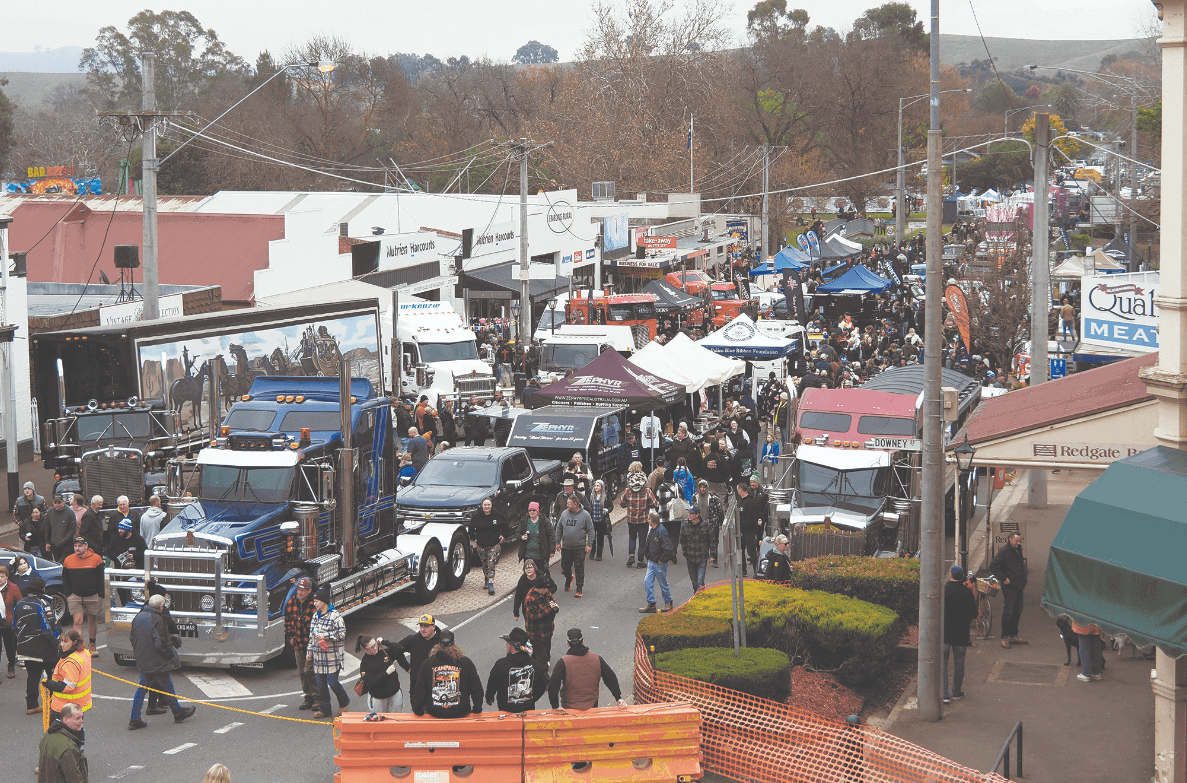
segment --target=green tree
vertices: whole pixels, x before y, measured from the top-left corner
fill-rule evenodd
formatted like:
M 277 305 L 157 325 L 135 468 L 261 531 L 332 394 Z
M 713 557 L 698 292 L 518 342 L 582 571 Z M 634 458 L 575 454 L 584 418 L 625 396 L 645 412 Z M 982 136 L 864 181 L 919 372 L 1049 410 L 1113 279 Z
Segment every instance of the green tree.
M 1008 110 L 1023 105 L 1016 93 L 1006 84 L 998 79 L 986 82 L 978 94 L 975 102 L 978 109 L 984 113 L 995 114 L 1001 114 Z
M 924 31 L 923 23 L 916 18 L 916 12 L 907 2 L 888 2 L 878 7 L 868 9 L 854 23 L 851 35 L 866 40 L 879 37 L 897 37 L 906 48 L 921 53 L 927 53 L 929 49 L 929 36 Z
M 788 12 L 786 0 L 760 0 L 747 14 L 747 30 L 755 40 L 768 40 L 766 41 L 791 38 L 801 41 L 809 20 L 809 14 L 803 9 L 794 9 Z
M 1033 177 L 1033 167 L 1030 159 L 1029 146 L 1019 141 L 1007 141 L 990 147 L 988 151 L 975 161 L 960 164 L 958 168 L 958 177 L 961 187 L 974 187 L 981 191 L 993 188 L 1001 191 L 1014 188 Z
M 519 48 L 513 58 L 513 62 L 519 64 L 543 64 L 556 63 L 560 60 L 557 50 L 536 40 L 532 40 Z
M 0 175 L 4 175 L 9 169 L 10 162 L 9 158 L 16 144 L 14 121 L 15 110 L 13 105 L 1 88 L 0 91 Z M 8 85 L 8 80 L 0 77 L 0 87 Z
M 1151 134 L 1151 139 L 1155 147 L 1160 147 L 1161 141 L 1162 119 L 1162 102 L 1160 99 L 1154 106 L 1147 108 L 1139 108 L 1138 125 L 1138 130 Z
M 1062 116 L 1071 118 L 1075 117 L 1080 104 L 1080 97 L 1076 87 L 1073 84 L 1065 83 L 1058 88 L 1052 100 L 1052 108 Z
M 88 86 L 101 102 L 108 107 L 137 108 L 141 101 L 140 52 L 151 51 L 156 54 L 155 87 L 158 108 L 167 111 L 180 110 L 211 88 L 216 81 L 228 75 L 247 76 L 251 69 L 241 58 L 227 50 L 213 29 L 205 29 L 193 15 L 185 11 L 163 11 L 158 14 L 146 9 L 128 20 L 126 34 L 111 26 L 101 28 L 94 46 L 84 50 L 78 68 L 87 72 Z

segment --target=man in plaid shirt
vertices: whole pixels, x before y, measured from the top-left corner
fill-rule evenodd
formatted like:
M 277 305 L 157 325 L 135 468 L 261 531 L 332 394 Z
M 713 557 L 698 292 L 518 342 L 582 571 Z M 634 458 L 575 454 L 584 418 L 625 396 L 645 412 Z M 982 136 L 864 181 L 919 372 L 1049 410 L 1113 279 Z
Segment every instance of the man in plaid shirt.
M 697 492 L 692 501 L 700 508 L 703 519 L 710 531 L 710 554 L 708 562 L 714 568 L 719 567 L 717 559 L 720 528 L 724 518 L 723 508 L 720 501 L 716 495 L 710 493 L 707 481 L 702 479 L 698 483 Z
M 632 462 L 628 469 L 627 484 L 620 496 L 620 502 L 624 507 L 628 524 L 628 556 L 627 567 L 646 568 L 646 557 L 641 552 L 637 566 L 635 560 L 636 540 L 641 548 L 646 534 L 649 508 L 657 505 L 656 497 L 647 486 L 647 477 L 643 474 L 641 462 Z
M 344 664 L 344 646 L 346 631 L 343 619 L 331 603 L 329 585 L 324 583 L 314 596 L 315 611 L 309 626 L 310 637 L 307 657 L 317 678 L 319 705 L 313 714 L 314 718 L 332 718 L 331 691 L 337 698 L 340 714 L 349 704 L 350 698 L 339 681 L 339 673 Z
M 682 526 L 679 541 L 679 547 L 685 558 L 694 594 L 704 586 L 706 567 L 710 554 L 712 544 L 716 539 L 715 533 L 709 525 L 701 520 L 699 507 L 693 505 L 689 510 L 688 523 Z
M 307 657 L 310 625 L 315 609 L 312 596 L 312 580 L 308 577 L 302 577 L 297 580 L 294 594 L 290 596 L 285 606 L 284 617 L 285 641 L 293 650 L 304 698 L 299 710 L 308 710 L 313 708 L 317 699 L 318 690 L 311 663 Z

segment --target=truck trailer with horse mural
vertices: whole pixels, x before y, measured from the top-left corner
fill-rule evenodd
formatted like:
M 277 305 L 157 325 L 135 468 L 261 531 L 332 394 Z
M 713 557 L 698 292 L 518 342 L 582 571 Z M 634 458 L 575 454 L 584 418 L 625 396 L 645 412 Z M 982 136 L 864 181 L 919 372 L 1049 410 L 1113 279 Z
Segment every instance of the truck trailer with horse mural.
M 378 391 L 387 388 L 383 375 L 379 308 L 373 300 L 267 308 L 254 308 L 176 318 L 39 334 L 31 337 L 31 358 L 44 466 L 59 475 L 55 491 L 78 491 L 88 498 L 101 490 L 108 506 L 122 493 L 137 507 L 163 491 L 165 464 L 169 459 L 193 453 L 210 443 L 223 415 L 261 376 L 336 377 L 343 357 L 350 358 L 356 375 L 367 378 Z

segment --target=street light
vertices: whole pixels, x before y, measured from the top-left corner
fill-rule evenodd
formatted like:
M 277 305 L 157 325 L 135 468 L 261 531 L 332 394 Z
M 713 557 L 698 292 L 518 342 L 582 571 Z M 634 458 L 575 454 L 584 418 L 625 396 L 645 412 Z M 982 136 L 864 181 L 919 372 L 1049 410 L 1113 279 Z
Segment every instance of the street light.
M 315 62 L 290 64 L 284 65 L 267 79 L 197 132 L 186 140 L 158 162 L 158 167 L 163 164 L 170 158 L 191 142 L 200 137 L 209 129 L 229 113 L 270 82 L 291 68 L 301 68 L 310 67 L 315 68 L 322 73 L 332 72 L 336 67 L 336 63 L 324 60 L 320 60 Z
M 1138 115 L 1137 100 L 1138 84 L 1135 78 L 1111 74 L 1103 74 L 1067 68 L 1056 68 L 1032 64 L 1023 66 L 1033 72 L 1038 69 L 1062 71 L 1087 76 L 1105 84 L 1115 87 L 1128 87 L 1130 99 L 1131 123 L 1130 155 L 1133 160 L 1137 160 L 1138 147 L 1137 142 L 1137 125 Z M 1136 166 L 1132 161 L 1129 166 L 1129 182 L 1131 193 L 1129 215 L 1129 240 L 1126 244 L 1128 257 L 1127 262 L 1130 271 L 1136 271 L 1133 254 L 1133 245 L 1136 241 L 1136 217 L 1131 204 L 1136 198 L 1137 189 Z M 1120 203 L 1120 192 L 1116 195 Z M 1123 84 L 1111 80 L 1120 80 Z
M 953 450 L 959 471 L 958 486 L 966 486 L 968 474 L 971 469 L 973 458 L 977 449 L 968 443 L 967 433 L 963 442 Z M 960 563 L 961 567 L 967 571 L 967 527 L 966 522 L 963 518 L 963 504 L 958 490 L 957 495 L 957 506 L 956 513 L 960 535 L 959 545 Z
M 550 322 L 552 335 L 555 336 L 555 312 L 558 302 L 557 298 L 553 297 L 548 301 L 548 306 L 550 313 Z
M 1025 106 L 1017 109 L 1007 110 L 1004 115 L 1003 124 L 1003 136 L 1009 136 L 1008 125 L 1008 117 L 1013 114 L 1030 109 L 1039 108 L 1050 108 L 1049 104 L 1037 104 L 1035 105 Z
M 904 237 L 906 223 L 905 208 L 905 175 L 902 136 L 902 127 L 903 109 L 922 99 L 931 97 L 930 93 L 922 95 L 900 97 L 899 101 L 898 122 L 898 164 L 896 182 L 896 230 L 895 241 L 901 243 Z M 972 88 L 941 90 L 938 94 L 957 92 L 972 93 Z

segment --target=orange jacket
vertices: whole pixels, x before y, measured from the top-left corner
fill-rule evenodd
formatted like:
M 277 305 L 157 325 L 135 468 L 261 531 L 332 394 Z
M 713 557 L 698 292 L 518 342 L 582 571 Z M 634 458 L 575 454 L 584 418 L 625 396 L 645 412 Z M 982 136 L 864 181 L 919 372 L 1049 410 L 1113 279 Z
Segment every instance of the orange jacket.
M 60 660 L 54 670 L 53 679 L 59 681 L 67 680 L 76 684 L 75 688 L 52 693 L 51 710 L 61 712 L 66 704 L 73 703 L 81 706 L 84 712 L 92 707 L 91 684 L 92 672 L 91 657 L 87 649 L 74 652 Z

